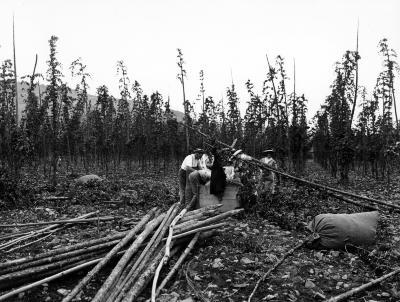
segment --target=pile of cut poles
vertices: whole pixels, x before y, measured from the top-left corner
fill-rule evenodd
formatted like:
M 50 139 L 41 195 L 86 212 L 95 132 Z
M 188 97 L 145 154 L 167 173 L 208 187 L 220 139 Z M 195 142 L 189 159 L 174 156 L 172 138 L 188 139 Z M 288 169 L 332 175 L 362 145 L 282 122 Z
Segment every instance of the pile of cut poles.
M 226 219 L 242 211 L 242 209 L 221 213 L 219 209 L 221 205 L 213 205 L 188 212 L 189 207 L 183 208 L 180 203 L 175 203 L 165 213 L 154 207 L 130 230 L 113 234 L 105 237 L 59 248 L 29 257 L 22 258 L 0 263 L 0 291 L 20 286 L 7 292 L 0 296 L 0 302 L 4 300 L 75 272 L 90 269 L 86 276 L 64 297 L 63 302 L 70 301 L 80 296 L 84 289 L 94 277 L 102 273 L 105 266 L 114 267 L 94 297 L 92 301 L 133 301 L 140 295 L 153 279 L 151 294 L 151 301 L 155 301 L 155 298 L 171 279 L 177 271 L 197 241 L 212 236 L 218 231 L 223 230 L 227 224 Z M 168 273 L 165 268 L 169 259 L 179 253 L 180 255 Z M 157 282 L 161 272 L 165 277 L 161 283 Z
M 93 212 L 68 220 L 64 220 L 45 222 L 41 222 L 17 224 L 0 224 L 0 229 L 11 229 L 18 230 L 10 233 L 3 233 L 0 237 L 0 253 L 7 254 L 32 245 L 44 240 L 59 231 L 77 224 L 86 223 L 94 223 L 102 221 L 107 221 L 115 219 L 115 217 L 108 216 L 102 217 L 88 218 L 95 216 L 99 212 Z

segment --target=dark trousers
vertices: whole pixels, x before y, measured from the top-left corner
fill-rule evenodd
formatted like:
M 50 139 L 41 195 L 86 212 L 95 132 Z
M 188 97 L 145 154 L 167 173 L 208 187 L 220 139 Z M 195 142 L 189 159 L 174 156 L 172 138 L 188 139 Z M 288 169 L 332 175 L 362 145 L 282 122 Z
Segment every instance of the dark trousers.
M 179 180 L 179 192 L 180 202 L 188 204 L 190 202 L 195 195 L 198 202 L 198 197 L 199 185 L 203 183 L 202 179 L 200 175 L 199 171 L 188 172 L 182 169 L 180 169 L 178 174 Z
M 195 195 L 196 195 L 197 197 L 200 184 L 203 184 L 199 171 L 195 171 L 191 173 L 190 173 L 188 178 L 191 190 L 192 196 Z
M 186 171 L 182 169 L 180 169 L 178 173 L 179 185 L 179 193 L 180 203 L 184 203 L 185 202 L 185 198 L 186 180 Z

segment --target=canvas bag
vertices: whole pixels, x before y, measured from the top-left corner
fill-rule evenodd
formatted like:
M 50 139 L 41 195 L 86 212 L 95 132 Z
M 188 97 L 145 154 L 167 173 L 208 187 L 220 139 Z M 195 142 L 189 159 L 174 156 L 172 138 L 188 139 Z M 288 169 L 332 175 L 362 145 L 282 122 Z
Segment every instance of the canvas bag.
M 75 181 L 79 184 L 86 184 L 90 182 L 97 181 L 102 181 L 102 179 L 98 176 L 94 174 L 88 174 L 90 175 L 85 175 L 80 177 Z
M 321 214 L 316 216 L 308 225 L 309 230 L 314 233 L 314 239 L 312 245 L 315 248 L 342 249 L 348 244 L 359 246 L 363 246 L 373 244 L 375 241 L 377 225 L 379 217 L 379 211 L 374 211 L 372 212 L 366 212 L 350 214 Z

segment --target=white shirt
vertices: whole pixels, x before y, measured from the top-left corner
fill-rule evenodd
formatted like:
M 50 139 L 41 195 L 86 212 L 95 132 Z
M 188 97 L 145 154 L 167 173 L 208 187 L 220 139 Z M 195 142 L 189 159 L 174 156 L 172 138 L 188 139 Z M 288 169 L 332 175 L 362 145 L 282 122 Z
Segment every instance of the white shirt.
M 186 171 L 188 167 L 192 168 L 196 168 L 199 167 L 200 163 L 200 160 L 195 158 L 195 154 L 189 154 L 191 155 L 187 155 L 182 163 L 181 168 L 182 169 Z
M 201 170 L 199 172 L 203 179 L 204 180 L 211 177 L 211 169 L 210 169 L 213 163 L 213 157 L 208 156 L 207 154 L 203 154 L 203 155 L 200 160 L 200 168 Z
M 230 180 L 234 179 L 235 175 L 235 173 L 234 166 L 224 166 L 223 168 L 226 176 L 228 180 Z
M 276 169 L 277 169 L 277 164 L 275 160 L 271 157 L 270 158 L 266 157 L 262 158 L 261 157 L 260 161 L 266 164 L 270 167 Z M 271 175 L 275 177 L 275 173 L 269 170 L 266 170 L 260 169 L 260 173 L 261 171 L 262 175 L 267 176 Z
M 261 157 L 260 161 L 266 164 L 272 168 L 275 168 L 276 170 L 277 166 L 276 162 L 271 156 L 270 158 L 266 157 L 262 158 Z
M 200 160 L 200 169 L 204 170 L 208 170 L 212 171 L 210 169 L 213 163 L 213 159 L 212 155 L 211 157 L 206 154 L 203 154 Z

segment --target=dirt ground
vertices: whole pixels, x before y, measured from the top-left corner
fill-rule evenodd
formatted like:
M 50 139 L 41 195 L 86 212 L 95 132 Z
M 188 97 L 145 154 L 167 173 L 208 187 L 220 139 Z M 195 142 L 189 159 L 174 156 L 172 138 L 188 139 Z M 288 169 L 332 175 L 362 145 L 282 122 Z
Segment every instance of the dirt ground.
M 237 217 L 229 219 L 229 225 L 216 236 L 199 243 L 177 275 L 160 297 L 159 301 L 247 301 L 258 279 L 284 254 L 308 236 L 304 223 L 321 213 L 353 213 L 363 211 L 358 207 L 331 198 L 326 194 L 282 180 L 277 195 L 263 194 L 258 202 Z M 383 210 L 380 217 L 376 244 L 365 249 L 357 248 L 343 251 L 329 250 L 314 250 L 303 247 L 287 258 L 259 287 L 252 301 L 322 301 L 388 273 L 400 264 L 400 239 L 399 214 Z M 26 207 L 14 208 L 10 207 L 0 212 L 1 223 L 19 223 L 71 218 L 96 210 L 100 211 L 101 216 L 112 215 L 133 218 L 141 217 L 150 208 L 156 205 L 166 208 L 177 200 L 177 180 L 174 174 L 122 173 L 109 177 L 101 183 L 88 186 L 77 186 L 72 179 L 64 177 L 55 191 L 49 192 L 40 176 L 30 182 L 37 182 L 34 202 Z M 18 258 L 94 238 L 98 238 L 114 232 L 127 229 L 127 225 L 117 221 L 92 225 L 84 225 L 66 229 L 51 236 L 44 241 L 11 253 L 0 252 L 0 261 Z M 365 177 L 358 173 L 352 173 L 350 185 L 341 186 L 317 165 L 310 163 L 305 174 L 308 179 L 397 204 L 400 199 L 400 184 L 394 177 L 390 184 Z M 8 301 L 60 301 L 67 290 L 72 289 L 86 273 L 80 272 L 57 281 L 46 284 Z M 347 301 L 400 301 L 400 277 L 397 276 L 353 297 Z M 108 272 L 104 272 L 81 294 L 81 301 L 89 301 Z M 43 201 L 44 196 L 70 196 L 70 201 Z M 128 202 L 115 204 L 103 202 L 115 199 Z M 138 301 L 146 300 L 142 296 Z M 7 232 L 19 231 L 15 229 Z M 1 230 L 0 235 L 6 231 Z

